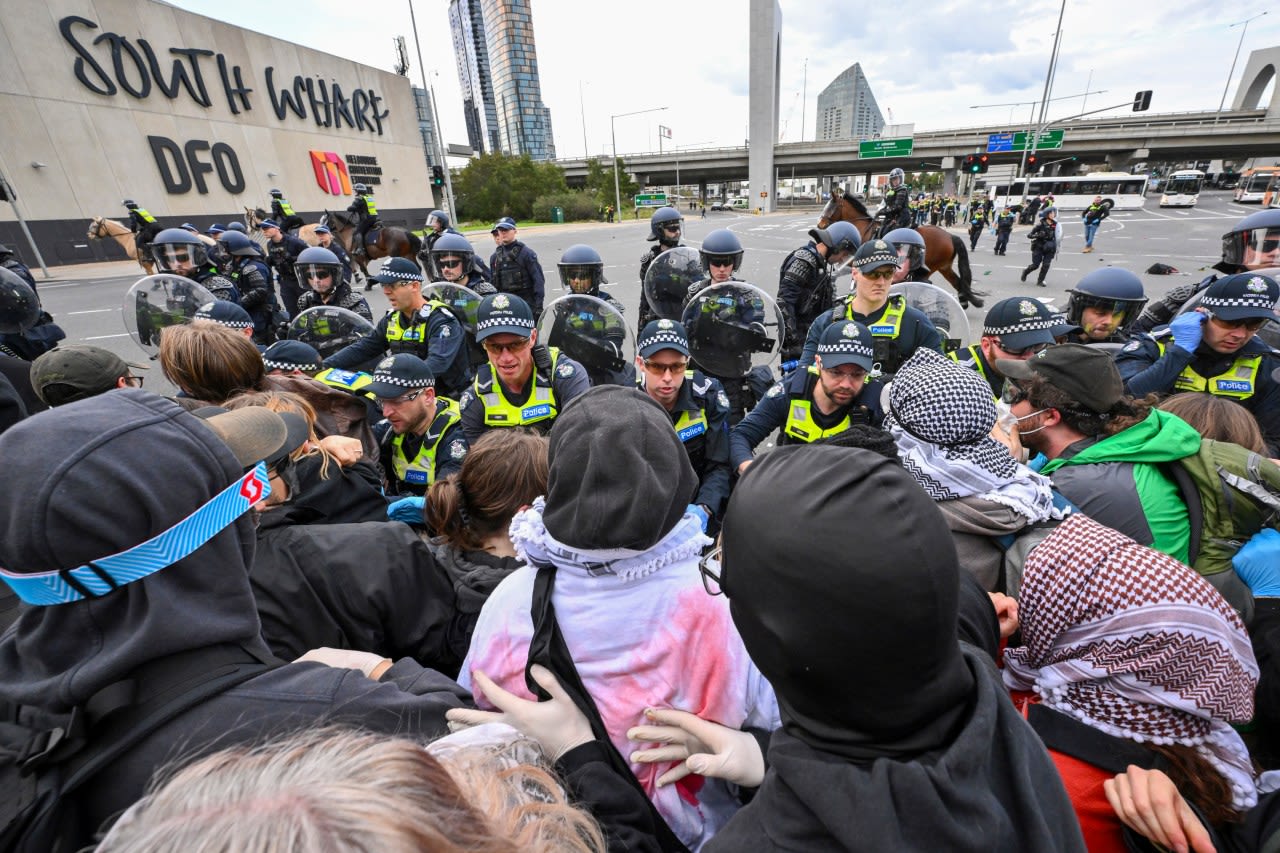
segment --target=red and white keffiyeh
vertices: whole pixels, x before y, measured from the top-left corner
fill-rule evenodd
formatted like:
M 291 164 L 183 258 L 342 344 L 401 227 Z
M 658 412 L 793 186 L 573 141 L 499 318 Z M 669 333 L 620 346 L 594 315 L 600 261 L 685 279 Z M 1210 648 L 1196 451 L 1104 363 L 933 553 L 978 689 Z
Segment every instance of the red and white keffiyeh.
M 1256 805 L 1257 789 L 1247 748 L 1229 723 L 1251 720 L 1259 671 L 1244 624 L 1218 592 L 1192 569 L 1078 513 L 1067 519 L 1029 555 L 1025 565 L 1019 608 L 1024 646 L 1005 651 L 1004 681 L 1010 690 L 1035 690 L 1045 705 L 1068 714 L 1104 732 L 1136 741 L 1193 746 L 1232 783 L 1236 809 Z

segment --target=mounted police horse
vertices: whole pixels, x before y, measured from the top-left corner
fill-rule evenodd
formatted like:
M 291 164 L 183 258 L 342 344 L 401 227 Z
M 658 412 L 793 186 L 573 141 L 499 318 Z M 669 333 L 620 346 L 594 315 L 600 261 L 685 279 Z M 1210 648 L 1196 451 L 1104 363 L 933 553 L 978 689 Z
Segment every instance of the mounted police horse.
M 87 239 L 92 240 L 96 239 L 113 238 L 123 249 L 128 257 L 137 261 L 147 274 L 151 275 L 155 273 L 155 261 L 145 253 L 139 254 L 135 235 L 128 226 L 117 221 L 98 216 L 91 221 L 87 234 Z
M 364 275 L 368 276 L 367 263 L 372 260 L 387 257 L 404 257 L 417 263 L 417 255 L 423 245 L 418 236 L 401 227 L 381 225 L 370 230 L 365 236 L 365 252 L 359 253 L 355 252 L 352 243 L 356 228 L 356 220 L 349 213 L 325 211 L 322 221 L 332 232 L 338 241 L 349 254 Z
M 270 218 L 264 209 L 245 207 L 245 220 L 250 231 L 259 231 L 263 220 Z M 306 224 L 296 229 L 296 236 L 311 246 L 320 246 L 315 230 L 319 224 L 315 224 Z
M 915 229 L 925 241 L 925 264 L 930 273 L 938 272 L 953 286 L 963 307 L 967 307 L 972 302 L 980 308 L 980 300 L 975 302 L 972 287 L 972 274 L 968 259 L 968 252 L 962 239 L 940 227 L 929 225 L 922 225 Z M 855 225 L 864 241 L 874 238 L 877 230 L 877 222 L 859 199 L 847 192 L 839 193 L 833 192 L 821 213 L 818 228 L 825 228 L 834 221 L 845 221 Z M 958 270 L 951 269 L 954 262 Z

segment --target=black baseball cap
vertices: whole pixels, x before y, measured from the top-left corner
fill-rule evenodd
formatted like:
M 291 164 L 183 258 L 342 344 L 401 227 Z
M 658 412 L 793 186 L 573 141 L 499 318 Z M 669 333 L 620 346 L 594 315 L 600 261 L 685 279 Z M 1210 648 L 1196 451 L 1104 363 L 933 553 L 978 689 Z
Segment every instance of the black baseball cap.
M 1014 380 L 1030 378 L 1036 374 L 1084 408 L 1100 414 L 1109 412 L 1124 396 L 1124 385 L 1111 354 L 1104 349 L 1081 344 L 1067 343 L 1048 348 L 1026 360 L 1008 359 L 997 359 L 994 366 L 1003 376 Z
M 1054 330 L 1059 324 L 1050 310 L 1040 300 L 1029 297 L 1012 297 L 997 302 L 988 312 L 984 320 L 983 335 L 998 338 L 1003 349 L 1018 350 L 1040 344 L 1051 345 L 1055 343 Z
M 852 260 L 852 264 L 863 272 L 868 272 L 884 266 L 900 266 L 901 260 L 895 247 L 886 241 L 877 239 L 866 242 L 859 247 Z
M 491 335 L 507 333 L 529 338 L 536 327 L 531 307 L 521 298 L 512 294 L 498 293 L 486 296 L 481 302 L 477 310 L 476 339 L 481 342 Z
M 687 330 L 681 323 L 667 319 L 660 319 L 649 322 L 642 330 L 637 342 L 637 353 L 642 358 L 647 358 L 653 354 L 666 349 L 673 350 L 686 357 L 690 355 Z
M 834 323 L 822 332 L 816 355 L 821 356 L 822 368 L 832 368 L 847 364 L 854 364 L 870 372 L 874 364 L 874 339 L 868 328 L 855 321 L 846 320 Z
M 271 344 L 263 353 L 264 364 L 268 369 L 314 371 L 319 371 L 323 368 L 321 356 L 315 348 L 301 341 L 285 339 Z
M 1271 277 L 1255 272 L 1243 272 L 1217 279 L 1207 289 L 1200 305 L 1222 320 L 1233 321 L 1257 318 L 1280 320 L 1276 313 L 1276 306 L 1280 298 L 1280 285 Z
M 386 358 L 378 363 L 372 376 L 372 382 L 362 388 L 361 393 L 370 393 L 379 398 L 392 399 L 414 390 L 433 387 L 435 383 L 434 375 L 422 359 L 410 353 L 400 353 Z
M 244 308 L 235 303 L 224 300 L 218 299 L 200 307 L 192 319 L 210 321 L 238 330 L 253 328 L 254 324 L 251 317 Z
M 408 282 L 422 282 L 424 278 L 423 274 L 417 264 L 406 258 L 396 257 L 384 262 L 378 273 L 371 276 L 373 280 L 385 286 L 392 286 Z

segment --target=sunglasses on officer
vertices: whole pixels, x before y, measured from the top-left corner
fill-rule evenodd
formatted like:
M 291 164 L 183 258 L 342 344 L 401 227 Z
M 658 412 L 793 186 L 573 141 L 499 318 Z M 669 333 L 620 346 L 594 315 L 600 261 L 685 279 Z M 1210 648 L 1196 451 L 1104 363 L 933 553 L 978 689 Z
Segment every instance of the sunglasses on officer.
M 325 269 L 311 269 L 306 272 L 306 279 L 326 280 L 332 278 L 332 271 Z
M 1046 343 L 1040 343 L 1034 344 L 1028 347 L 1014 349 L 1006 346 L 999 338 L 994 340 L 995 345 L 1006 354 L 1015 358 L 1020 358 L 1030 355 L 1034 355 L 1046 349 L 1050 345 Z
M 519 353 L 530 346 L 532 338 L 525 338 L 520 340 L 504 344 L 489 340 L 481 342 L 482 346 L 488 354 L 495 356 L 508 352 L 514 355 Z
M 683 375 L 688 366 L 688 361 L 683 361 L 671 363 L 661 363 L 647 359 L 643 359 L 644 368 L 658 377 L 668 374 L 675 376 Z
M 1250 332 L 1255 332 L 1259 330 L 1269 321 L 1268 318 L 1254 317 L 1236 320 L 1226 320 L 1208 311 L 1205 312 L 1213 322 L 1222 328 L 1231 330 L 1240 329 L 1244 329 Z
M 708 256 L 707 261 L 709 267 L 732 267 L 734 264 L 734 260 L 733 256 Z
M 461 259 L 454 258 L 452 259 L 441 259 L 437 261 L 438 265 L 442 268 L 449 269 L 461 267 L 463 263 Z

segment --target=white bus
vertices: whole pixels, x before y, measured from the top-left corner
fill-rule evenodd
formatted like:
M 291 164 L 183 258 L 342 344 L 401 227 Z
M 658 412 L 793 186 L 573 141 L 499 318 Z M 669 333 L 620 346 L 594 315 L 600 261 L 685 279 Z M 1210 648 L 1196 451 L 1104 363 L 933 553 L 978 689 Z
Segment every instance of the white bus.
M 1196 205 L 1199 193 L 1205 180 L 1205 173 L 1197 170 L 1182 170 L 1173 172 L 1167 176 L 1162 185 L 1159 207 L 1192 207 Z
M 1010 181 L 1001 180 L 986 187 L 987 194 L 997 206 L 1005 203 L 1018 204 L 1024 199 L 1052 194 L 1056 208 L 1070 210 L 1085 210 L 1098 195 L 1113 202 L 1113 210 L 1140 209 L 1144 206 L 1148 176 L 1115 172 L 1111 173 L 1091 173 L 1080 176 L 1031 176 Z
M 1276 191 L 1276 177 L 1280 172 L 1280 167 L 1276 166 L 1248 168 L 1242 172 L 1233 199 L 1236 203 L 1259 203 L 1264 207 L 1269 206 Z

